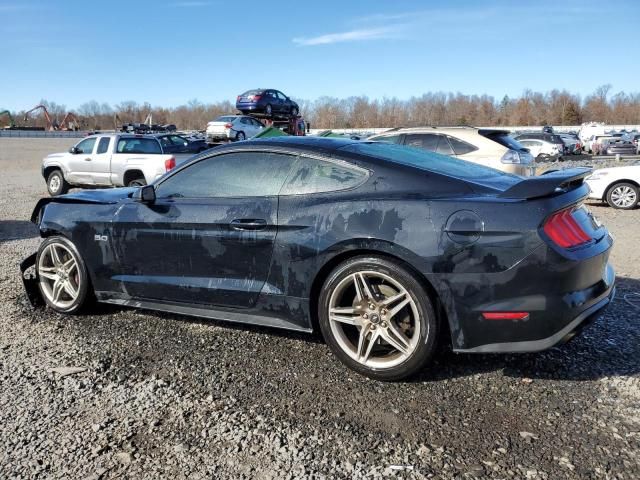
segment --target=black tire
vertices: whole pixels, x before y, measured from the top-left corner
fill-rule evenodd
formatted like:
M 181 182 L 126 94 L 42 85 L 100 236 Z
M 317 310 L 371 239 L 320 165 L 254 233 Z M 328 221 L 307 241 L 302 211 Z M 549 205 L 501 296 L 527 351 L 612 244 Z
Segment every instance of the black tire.
M 358 256 L 344 262 L 335 268 L 327 278 L 322 289 L 318 303 L 318 315 L 320 328 L 326 342 L 336 356 L 351 369 L 370 378 L 386 381 L 395 381 L 407 378 L 419 372 L 429 361 L 436 350 L 436 341 L 439 332 L 437 317 L 428 295 L 422 283 L 411 271 L 391 260 L 373 256 Z M 406 358 L 395 365 L 376 368 L 362 363 L 353 357 L 340 345 L 340 341 L 332 329 L 328 314 L 335 288 L 346 290 L 343 286 L 355 272 L 365 272 L 385 275 L 404 288 L 413 302 L 412 306 L 406 307 L 409 312 L 417 312 L 420 325 L 419 334 L 414 330 L 409 341 L 414 343 Z M 379 330 L 387 330 L 383 315 L 386 310 L 380 310 L 381 318 L 376 317 L 377 321 L 384 320 L 377 324 Z M 356 336 L 360 336 L 363 327 L 347 325 Z M 367 321 L 370 325 L 374 322 L 372 314 Z M 360 309 L 354 297 L 354 310 Z M 391 345 L 383 345 L 378 341 L 378 348 Z M 363 315 L 355 317 L 362 322 Z M 395 328 L 403 327 L 394 322 Z M 372 303 L 368 300 L 363 300 L 365 304 Z M 379 294 L 381 287 L 376 287 Z M 381 297 L 377 297 L 376 301 L 380 301 Z M 388 323 L 393 323 L 389 318 Z M 373 341 L 374 347 L 377 341 Z
M 549 162 L 550 156 L 547 154 L 540 154 L 536 157 L 535 161 L 539 163 L 544 163 Z
M 70 186 L 65 180 L 61 170 L 57 169 L 51 172 L 47 178 L 47 188 L 50 196 L 56 196 L 64 194 L 68 192 Z
M 246 136 L 244 132 L 241 131 L 236 134 L 235 141 L 244 141 L 246 138 Z
M 79 313 L 83 308 L 87 306 L 93 298 L 93 291 L 90 283 L 90 279 L 85 263 L 74 244 L 69 240 L 62 236 L 53 236 L 45 239 L 39 247 L 36 259 L 36 270 L 38 277 L 38 284 L 42 297 L 47 305 L 54 310 L 60 313 L 73 314 Z M 67 278 L 72 278 L 77 287 L 77 297 L 67 305 L 64 306 L 54 303 L 47 292 L 44 283 L 47 279 L 42 275 L 43 271 L 41 263 L 46 263 L 47 259 L 43 259 L 44 252 L 52 245 L 55 246 L 60 246 L 62 251 L 68 252 L 69 257 L 61 257 L 62 260 L 72 257 L 76 263 L 77 267 Z
M 273 112 L 271 104 L 267 104 L 265 107 L 264 111 L 265 115 L 270 116 L 274 113 Z
M 608 205 L 615 209 L 630 210 L 636 208 L 640 198 L 638 186 L 627 182 L 618 182 L 609 187 L 606 196 L 606 201 Z M 623 193 L 624 197 L 618 195 Z
M 139 177 L 132 179 L 127 183 L 127 187 L 138 187 L 147 185 L 146 179 L 143 177 Z
M 292 106 L 291 111 L 292 112 L 290 112 L 292 116 L 297 116 L 299 112 L 297 107 L 296 106 Z

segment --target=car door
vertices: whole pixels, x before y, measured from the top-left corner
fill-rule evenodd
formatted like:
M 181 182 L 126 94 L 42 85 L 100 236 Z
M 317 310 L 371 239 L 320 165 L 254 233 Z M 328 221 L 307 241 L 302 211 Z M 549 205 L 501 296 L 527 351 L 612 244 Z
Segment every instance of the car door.
M 280 113 L 290 113 L 290 106 L 286 96 L 281 92 L 280 91 L 276 91 L 276 95 L 278 99 L 278 101 L 279 109 Z
M 68 166 L 67 181 L 74 184 L 83 185 L 90 185 L 94 184 L 92 163 L 93 159 L 93 153 L 96 145 L 97 137 L 89 137 L 78 143 L 75 147 L 75 153 L 70 154 L 68 160 Z
M 249 125 L 252 130 L 252 132 L 250 136 L 253 136 L 257 134 L 264 128 L 262 124 L 256 120 L 251 118 L 249 118 L 250 125 Z
M 101 136 L 98 140 L 95 152 L 92 157 L 92 171 L 95 184 L 100 185 L 111 185 L 111 158 L 114 142 L 110 136 Z
M 440 139 L 440 135 L 428 133 L 428 134 L 418 133 L 420 134 L 406 134 L 404 137 L 404 145 L 425 149 L 424 150 L 435 152 L 437 150 Z
M 125 204 L 114 218 L 113 237 L 119 273 L 113 279 L 128 297 L 145 299 L 239 308 L 247 308 L 254 305 L 267 280 L 277 231 L 278 193 L 295 161 L 295 157 L 281 154 L 258 152 L 233 152 L 206 158 L 177 171 L 156 185 L 156 202 L 149 204 L 132 201 Z

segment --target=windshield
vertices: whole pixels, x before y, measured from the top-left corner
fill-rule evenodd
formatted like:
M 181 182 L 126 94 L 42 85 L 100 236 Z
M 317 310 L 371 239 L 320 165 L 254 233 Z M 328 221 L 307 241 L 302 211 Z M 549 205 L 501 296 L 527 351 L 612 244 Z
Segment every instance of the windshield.
M 231 116 L 220 116 L 214 121 L 219 122 L 232 122 L 238 118 L 239 117 Z
M 508 174 L 501 171 L 474 163 L 443 155 L 417 148 L 378 142 L 363 142 L 350 144 L 340 148 L 342 150 L 365 155 L 419 168 L 453 177 L 474 181 L 492 179 L 499 177 L 507 177 L 518 178 L 517 176 Z
M 260 95 L 258 94 L 260 94 L 264 91 L 260 90 L 250 90 L 245 92 L 240 96 Z

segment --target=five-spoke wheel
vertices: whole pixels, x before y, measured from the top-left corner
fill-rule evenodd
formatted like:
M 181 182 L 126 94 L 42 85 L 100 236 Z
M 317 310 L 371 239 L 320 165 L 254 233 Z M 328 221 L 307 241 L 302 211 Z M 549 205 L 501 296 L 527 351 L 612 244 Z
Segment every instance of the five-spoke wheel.
M 67 313 L 76 313 L 82 306 L 86 298 L 88 289 L 88 278 L 85 265 L 73 244 L 65 238 L 56 236 L 48 238 L 42 243 L 38 252 L 36 264 L 40 290 L 44 299 L 49 306 L 57 311 Z
M 396 380 L 411 375 L 423 367 L 433 353 L 437 326 L 436 319 L 426 291 L 415 276 L 405 268 L 389 260 L 372 257 L 357 257 L 342 264 L 330 275 L 321 294 L 319 305 L 320 326 L 326 341 L 340 359 L 349 366 L 370 377 L 387 380 Z

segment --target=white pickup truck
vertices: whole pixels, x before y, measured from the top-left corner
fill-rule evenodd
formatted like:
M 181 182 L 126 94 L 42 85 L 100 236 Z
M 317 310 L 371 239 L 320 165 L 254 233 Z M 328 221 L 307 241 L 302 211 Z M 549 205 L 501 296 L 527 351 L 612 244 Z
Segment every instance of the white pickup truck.
M 141 135 L 119 134 L 99 134 L 84 138 L 67 152 L 51 154 L 43 159 L 42 174 L 46 181 L 49 194 L 55 196 L 66 193 L 70 187 L 77 186 L 82 187 L 137 186 L 149 184 L 176 166 L 175 155 L 164 154 L 160 143 L 157 138 Z

